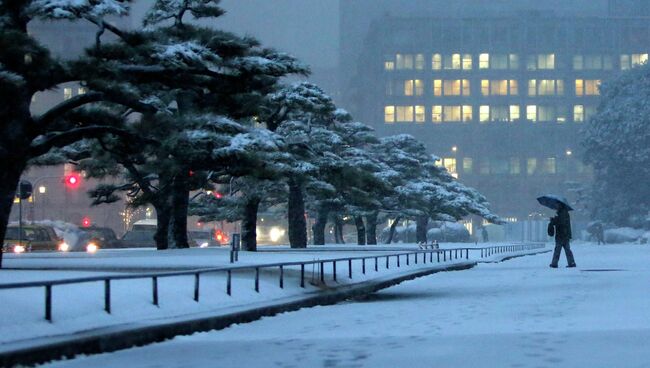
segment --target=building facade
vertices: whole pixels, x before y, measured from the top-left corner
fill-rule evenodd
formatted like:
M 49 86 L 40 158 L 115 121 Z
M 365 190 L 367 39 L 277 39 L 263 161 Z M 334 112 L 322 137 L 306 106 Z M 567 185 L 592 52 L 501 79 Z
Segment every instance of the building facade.
M 650 17 L 607 14 L 600 16 L 560 16 L 556 12 L 537 9 L 482 16 L 465 17 L 457 15 L 447 17 L 383 16 L 372 21 L 356 62 L 356 68 L 344 100 L 357 119 L 373 125 L 379 135 L 412 134 L 424 142 L 432 153 L 440 157 L 439 163 L 464 182 L 484 193 L 497 213 L 514 221 L 532 218 L 541 210 L 534 198 L 548 192 L 572 196 L 572 189 L 591 180 L 591 169 L 581 162 L 580 130 L 595 112 L 599 102 L 600 84 L 622 72 L 647 61 L 650 50 Z M 604 10 L 628 11 L 629 7 L 640 6 L 645 2 L 617 1 L 608 3 Z

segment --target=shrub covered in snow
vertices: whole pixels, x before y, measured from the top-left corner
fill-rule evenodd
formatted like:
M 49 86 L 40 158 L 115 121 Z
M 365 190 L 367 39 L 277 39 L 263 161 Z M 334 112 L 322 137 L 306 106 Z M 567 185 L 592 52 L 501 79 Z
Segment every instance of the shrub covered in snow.
M 620 228 L 616 228 L 605 230 L 605 239 L 606 243 L 628 243 L 639 242 L 643 238 L 647 239 L 648 232 L 639 229 L 635 229 L 628 227 L 622 227 Z

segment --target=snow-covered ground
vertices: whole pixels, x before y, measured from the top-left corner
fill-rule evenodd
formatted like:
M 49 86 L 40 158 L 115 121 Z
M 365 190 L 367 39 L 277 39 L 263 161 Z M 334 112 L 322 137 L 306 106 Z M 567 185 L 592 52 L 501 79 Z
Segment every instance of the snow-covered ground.
M 348 367 L 648 367 L 650 360 L 650 283 L 650 245 L 575 245 L 574 251 L 579 267 L 575 269 L 549 269 L 550 254 L 525 257 L 498 264 L 482 264 L 471 270 L 438 274 L 408 282 L 380 292 L 361 300 L 330 306 L 305 309 L 218 331 L 197 334 L 139 348 L 53 363 L 49 367 Z
M 300 266 L 285 267 L 284 289 L 280 289 L 278 268 L 261 271 L 259 294 L 254 289 L 254 273 L 250 271 L 234 272 L 232 282 L 232 296 L 226 295 L 226 273 L 206 274 L 200 280 L 200 303 L 193 301 L 194 275 L 159 278 L 159 306 L 152 305 L 152 282 L 150 278 L 134 280 L 112 281 L 111 286 L 112 314 L 104 313 L 103 282 L 53 286 L 53 324 L 44 320 L 44 287 L 0 290 L 0 349 L 5 344 L 80 332 L 110 326 L 117 326 L 142 321 L 155 322 L 177 317 L 210 313 L 215 314 L 232 312 L 237 308 L 244 309 L 262 303 L 273 303 L 320 290 L 321 286 L 316 285 L 319 277 L 318 267 L 306 267 L 306 288 L 300 288 L 299 276 Z M 189 249 L 163 252 L 148 250 L 105 251 L 94 254 L 78 253 L 61 254 L 51 253 L 11 255 L 5 265 L 13 268 L 46 267 L 56 270 L 20 270 L 12 269 L 0 271 L 0 284 L 105 275 L 111 270 L 130 269 L 145 270 L 216 267 L 230 265 L 227 249 Z M 331 247 L 305 251 L 290 251 L 285 247 L 276 247 L 274 252 L 241 253 L 239 265 L 255 265 L 304 260 L 320 260 L 388 254 L 384 247 L 369 247 L 361 253 L 354 247 Z M 390 269 L 385 268 L 385 258 L 379 259 L 379 272 L 374 272 L 374 261 L 368 261 L 366 265 L 367 273 L 363 276 L 361 261 L 353 262 L 353 279 L 348 279 L 347 262 L 338 263 L 336 283 L 332 279 L 332 263 L 325 264 L 325 278 L 328 286 L 338 286 L 429 267 L 421 262 L 415 265 L 411 256 L 411 266 L 406 267 L 405 257 L 401 259 L 402 268 L 397 268 L 394 256 L 390 261 Z M 387 252 L 394 255 L 399 248 L 404 251 L 417 249 L 416 245 L 405 245 Z M 57 269 L 96 269 L 96 272 L 64 271 Z M 479 259 L 480 252 L 474 251 L 469 259 Z

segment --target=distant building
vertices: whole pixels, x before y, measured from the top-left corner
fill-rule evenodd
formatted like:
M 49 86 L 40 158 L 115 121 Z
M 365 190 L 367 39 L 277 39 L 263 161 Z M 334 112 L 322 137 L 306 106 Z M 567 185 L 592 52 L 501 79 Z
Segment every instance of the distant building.
M 549 192 L 568 194 L 569 182 L 589 183 L 592 171 L 580 161 L 579 131 L 594 113 L 599 102 L 599 87 L 602 81 L 648 60 L 650 49 L 650 22 L 647 1 L 626 0 L 554 2 L 533 2 L 501 0 L 485 7 L 471 6 L 482 2 L 471 0 L 449 1 L 446 9 L 441 1 L 414 1 L 420 10 L 404 5 L 406 13 L 400 13 L 400 2 L 372 1 L 371 18 L 358 22 L 351 18 L 369 2 L 362 0 L 341 0 L 341 68 L 342 104 L 358 119 L 372 125 L 382 135 L 409 133 L 422 140 L 432 152 L 441 158 L 439 163 L 464 182 L 485 194 L 497 213 L 512 220 L 525 220 L 540 211 L 534 197 Z M 363 38 L 358 37 L 364 22 L 369 22 Z M 443 15 L 434 12 L 436 5 Z

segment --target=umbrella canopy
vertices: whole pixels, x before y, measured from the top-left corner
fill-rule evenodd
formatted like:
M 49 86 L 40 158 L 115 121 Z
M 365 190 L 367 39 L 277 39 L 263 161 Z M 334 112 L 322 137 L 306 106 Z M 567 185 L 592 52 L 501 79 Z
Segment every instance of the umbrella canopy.
M 574 210 L 569 204 L 566 198 L 555 195 L 549 194 L 537 198 L 537 201 L 542 205 L 551 209 L 556 210 L 560 209 L 560 205 L 564 205 L 570 211 Z

